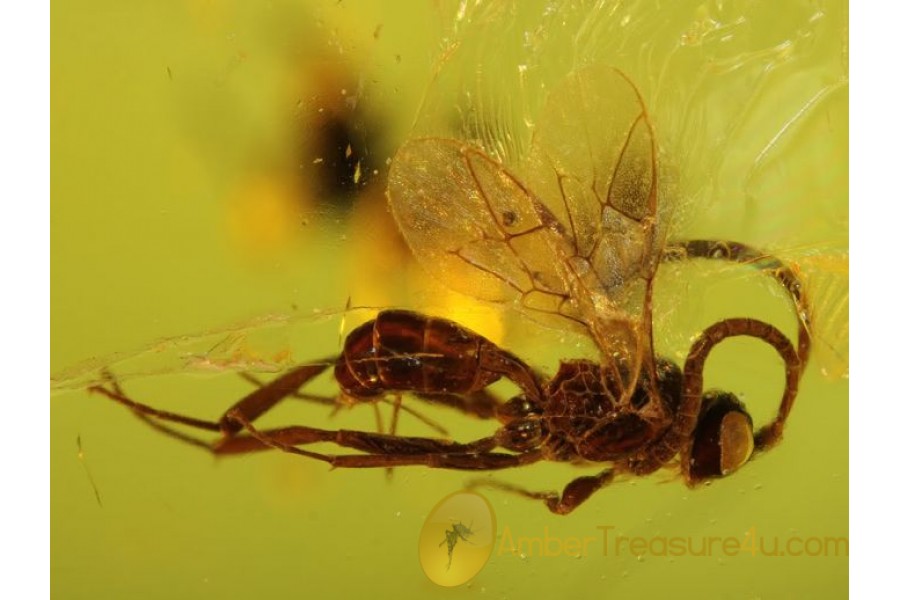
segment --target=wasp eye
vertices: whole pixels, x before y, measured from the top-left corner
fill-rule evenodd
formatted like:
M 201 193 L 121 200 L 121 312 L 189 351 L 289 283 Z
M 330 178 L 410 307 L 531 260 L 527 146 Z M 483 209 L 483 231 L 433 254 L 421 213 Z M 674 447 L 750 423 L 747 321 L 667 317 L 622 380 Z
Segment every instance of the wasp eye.
M 690 478 L 692 482 L 728 475 L 742 466 L 750 457 L 754 448 L 752 419 L 741 402 L 732 394 L 720 392 L 713 392 L 705 395 L 695 434 L 690 463 Z

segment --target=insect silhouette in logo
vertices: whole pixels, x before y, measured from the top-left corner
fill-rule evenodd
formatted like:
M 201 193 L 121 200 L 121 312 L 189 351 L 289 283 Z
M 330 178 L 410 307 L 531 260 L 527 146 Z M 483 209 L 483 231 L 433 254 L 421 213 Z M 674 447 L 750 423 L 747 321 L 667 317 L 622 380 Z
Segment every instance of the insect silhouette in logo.
M 392 163 L 387 192 L 394 217 L 412 252 L 424 266 L 437 276 L 453 271 L 464 292 L 485 300 L 509 303 L 544 325 L 577 332 L 594 342 L 597 360 L 563 360 L 552 377 L 534 369 L 512 352 L 453 321 L 410 311 L 386 310 L 349 333 L 339 356 L 294 368 L 235 403 L 217 422 L 159 410 L 128 397 L 114 380 L 92 389 L 129 407 L 159 430 L 225 455 L 274 448 L 341 468 L 385 468 L 414 466 L 471 471 L 500 470 L 546 461 L 604 465 L 596 474 L 574 478 L 561 492 L 537 492 L 496 484 L 524 496 L 541 500 L 553 513 L 568 514 L 620 474 L 645 476 L 669 465 L 679 470 L 687 486 L 730 474 L 781 440 L 810 351 L 809 307 L 797 274 L 776 258 L 737 242 L 704 240 L 666 242 L 666 228 L 659 207 L 657 147 L 647 109 L 635 85 L 619 70 L 595 65 L 572 73 L 549 95 L 519 177 L 475 145 L 446 138 L 416 138 L 401 146 Z M 694 340 L 682 367 L 654 353 L 651 311 L 654 276 L 663 263 L 703 259 L 722 260 L 751 266 L 777 279 L 795 304 L 798 323 L 797 345 L 771 324 L 749 318 L 730 318 L 711 325 Z M 297 425 L 261 431 L 253 421 L 331 367 L 343 396 L 360 403 L 382 401 L 388 394 L 404 394 L 455 408 L 474 418 L 497 420 L 499 426 L 493 435 L 467 442 L 353 430 L 331 430 Z M 723 340 L 739 336 L 756 338 L 773 347 L 784 363 L 785 385 L 776 417 L 756 430 L 749 412 L 733 393 L 703 390 L 703 369 L 710 352 Z M 170 428 L 165 421 L 222 434 L 219 442 L 207 443 Z M 512 398 L 501 398 L 488 387 L 503 378 L 519 389 Z M 324 442 L 356 451 L 333 455 L 306 447 Z
M 455 548 L 459 540 L 470 542 L 469 536 L 474 534 L 470 526 L 466 526 L 460 522 L 451 523 L 451 528 L 446 530 L 444 539 L 438 546 L 447 545 L 448 553 L 447 571 L 451 568 L 453 553 Z

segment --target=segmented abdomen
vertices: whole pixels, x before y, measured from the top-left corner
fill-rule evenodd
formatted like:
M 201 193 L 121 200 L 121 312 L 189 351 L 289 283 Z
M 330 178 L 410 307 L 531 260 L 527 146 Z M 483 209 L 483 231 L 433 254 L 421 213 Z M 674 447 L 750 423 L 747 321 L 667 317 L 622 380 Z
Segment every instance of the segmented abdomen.
M 479 390 L 499 379 L 499 375 L 484 371 L 479 367 L 483 348 L 494 345 L 489 340 L 449 320 L 425 316 L 411 311 L 390 310 L 379 313 L 376 318 L 354 329 L 345 340 L 344 349 L 335 367 L 335 375 L 343 391 L 352 396 L 375 396 L 387 391 L 411 390 L 427 393 L 465 394 Z

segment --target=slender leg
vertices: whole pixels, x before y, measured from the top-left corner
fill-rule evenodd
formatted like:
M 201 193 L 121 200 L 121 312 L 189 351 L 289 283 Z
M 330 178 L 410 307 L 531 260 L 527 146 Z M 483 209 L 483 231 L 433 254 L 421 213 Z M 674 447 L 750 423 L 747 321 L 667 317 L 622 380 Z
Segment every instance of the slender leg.
M 451 407 L 467 415 L 482 419 L 491 419 L 495 418 L 499 407 L 505 403 L 498 396 L 486 390 L 479 391 L 463 395 L 430 393 L 416 394 L 427 402 Z
M 206 440 L 185 433 L 168 426 L 163 422 L 158 421 L 154 418 L 143 413 L 137 410 L 133 410 L 135 416 L 157 431 L 173 438 L 194 446 L 213 452 L 215 452 L 215 445 Z
M 114 381 L 110 383 L 111 390 L 103 386 L 92 386 L 89 391 L 95 393 L 99 393 L 125 405 L 137 412 L 145 416 L 186 425 L 203 430 L 220 432 L 227 437 L 239 432 L 244 421 L 253 421 L 327 368 L 329 363 L 304 365 L 291 370 L 264 386 L 255 390 L 236 403 L 216 422 L 199 419 L 167 411 L 159 410 L 128 398 Z M 240 419 L 235 417 L 240 414 Z
M 496 415 L 496 411 L 504 402 L 496 395 L 487 390 L 480 390 L 469 394 L 416 393 L 416 397 L 426 402 L 450 407 L 471 416 L 483 419 L 493 419 Z M 437 422 L 405 403 L 392 401 L 391 406 L 394 413 L 398 410 L 405 412 L 421 422 L 441 435 L 448 436 L 449 432 Z M 294 398 L 334 407 L 340 407 L 334 397 L 322 396 L 295 391 L 289 395 Z M 242 373 L 241 377 L 259 387 L 267 385 L 250 374 Z M 382 431 L 377 424 L 380 420 L 380 414 L 376 414 L 376 430 Z M 372 402 L 383 401 L 383 398 L 375 398 Z M 396 434 L 396 425 L 392 424 L 393 430 Z
M 332 442 L 351 447 L 362 445 L 357 439 L 359 434 L 373 436 L 377 435 L 349 430 L 328 431 L 301 426 L 294 426 L 256 431 L 257 436 L 242 434 L 222 438 L 215 442 L 209 442 L 170 427 L 150 416 L 136 410 L 135 415 L 151 427 L 164 434 L 217 455 L 237 455 L 270 450 L 274 448 L 281 449 L 285 446 L 303 445 L 324 442 Z M 433 446 L 429 448 L 426 444 L 425 448 L 433 451 L 448 452 L 458 449 L 451 446 Z M 423 447 L 416 447 L 420 452 L 424 452 Z
M 283 450 L 287 446 L 301 445 L 324 442 L 333 442 L 355 448 L 355 436 L 364 433 L 350 430 L 326 431 L 300 426 L 261 430 L 256 430 L 257 436 L 240 434 L 232 437 L 224 437 L 216 442 L 209 442 L 174 429 L 148 415 L 135 411 L 136 416 L 151 427 L 164 434 L 217 455 L 238 455 L 270 450 L 274 448 Z M 455 450 L 453 447 L 430 447 L 431 451 L 449 452 Z M 420 446 L 419 452 L 426 452 Z
M 692 347 L 685 363 L 682 397 L 672 426 L 662 438 L 650 447 L 645 454 L 631 461 L 628 469 L 639 475 L 648 474 L 658 469 L 681 451 L 683 473 L 687 473 L 687 463 L 690 459 L 693 436 L 701 405 L 703 386 L 703 368 L 708 355 L 715 346 L 730 337 L 745 336 L 755 337 L 769 344 L 779 353 L 785 364 L 786 383 L 778 413 L 774 420 L 755 433 L 755 452 L 764 451 L 778 442 L 797 393 L 802 364 L 790 340 L 774 327 L 764 322 L 753 319 L 740 318 L 723 320 L 706 329 Z
M 749 246 L 733 241 L 692 240 L 671 242 L 667 246 L 663 255 L 663 262 L 674 262 L 697 258 L 729 261 L 750 266 L 774 276 L 789 294 L 795 305 L 798 321 L 798 337 L 797 352 L 801 365 L 801 374 L 808 361 L 811 343 L 810 334 L 811 330 L 810 313 L 806 293 L 796 273 L 779 259 Z
M 389 430 L 388 432 L 390 436 L 396 436 L 397 432 L 399 415 L 402 404 L 402 397 L 398 394 L 394 394 L 394 398 L 392 404 L 391 420 Z M 393 477 L 394 468 L 390 467 L 385 470 L 385 478 L 390 481 Z
M 332 396 L 328 396 L 304 393 L 298 390 L 294 390 L 289 396 L 296 399 L 302 400 L 321 405 L 331 407 L 335 404 L 335 398 Z M 243 372 L 238 375 L 245 380 L 259 388 L 265 387 L 267 383 L 246 372 Z
M 389 434 L 368 432 L 355 430 L 327 430 L 303 426 L 294 426 L 265 430 L 257 430 L 248 422 L 246 428 L 249 434 L 224 439 L 213 447 L 217 454 L 238 454 L 273 448 L 293 453 L 293 446 L 320 443 L 333 443 L 340 446 L 355 449 L 370 454 L 383 455 L 424 454 L 477 454 L 491 451 L 498 445 L 493 436 L 466 443 L 461 443 L 432 438 L 393 436 Z
M 374 412 L 375 420 L 376 432 L 380 434 L 384 433 L 384 425 L 379 403 L 376 401 L 371 403 Z
M 275 429 L 250 435 L 236 435 L 243 429 L 252 429 L 247 425 L 285 398 L 292 395 L 308 381 L 328 367 L 327 363 L 299 367 L 251 393 L 236 403 L 217 421 L 204 420 L 177 413 L 157 409 L 129 398 L 114 380 L 106 386 L 93 386 L 90 391 L 104 395 L 128 407 L 147 424 L 165 434 L 189 444 L 209 450 L 217 454 L 239 454 L 275 448 L 282 449 L 295 445 L 326 441 L 338 441 L 325 434 L 315 435 L 311 431 L 322 431 L 300 426 Z M 172 422 L 203 430 L 222 433 L 223 437 L 218 443 L 210 443 L 167 426 L 162 422 Z M 457 453 L 466 451 L 465 447 L 438 440 L 442 445 L 429 447 L 428 452 Z M 407 410 L 444 435 L 448 433 L 443 427 L 411 409 Z M 373 440 L 429 439 L 425 438 L 405 438 L 387 435 L 380 438 L 374 434 L 369 434 Z M 303 451 L 289 452 L 317 457 L 325 455 Z M 403 409 L 405 405 L 394 403 L 395 411 Z M 416 446 L 416 453 L 426 453 L 422 446 Z M 401 445 L 400 452 L 411 453 L 410 449 Z M 376 453 L 381 452 L 371 447 L 365 451 Z M 396 412 L 392 421 L 392 427 L 396 428 Z M 470 403 L 476 404 L 483 401 L 479 399 Z
M 303 365 L 292 370 L 250 393 L 230 408 L 220 420 L 221 431 L 231 434 L 237 433 L 241 428 L 241 421 L 232 418 L 231 415 L 239 414 L 247 421 L 253 421 L 265 413 L 278 403 L 301 388 L 310 380 L 335 363 L 337 359 L 331 359 L 317 364 Z
M 487 470 L 511 468 L 539 461 L 544 457 L 538 450 L 515 455 L 491 451 L 499 445 L 495 435 L 465 444 L 439 439 L 396 436 L 349 430 L 326 430 L 301 426 L 295 426 L 269 430 L 257 430 L 244 412 L 244 405 L 240 401 L 218 422 L 205 421 L 170 412 L 159 410 L 129 399 L 114 382 L 111 390 L 103 387 L 92 388 L 97 392 L 128 406 L 159 430 L 186 442 L 206 448 L 217 454 L 238 454 L 256 451 L 268 447 L 329 463 L 335 468 L 379 468 L 416 465 L 459 470 Z M 212 431 L 219 430 L 221 423 L 237 424 L 237 431 L 245 430 L 248 435 L 238 435 L 223 427 L 223 439 L 218 444 L 210 445 L 169 428 L 155 419 L 178 423 Z M 347 455 L 330 455 L 306 450 L 295 446 L 326 442 L 362 451 L 367 454 Z
M 264 444 L 276 449 L 329 463 L 334 468 L 379 468 L 405 466 L 425 466 L 435 468 L 462 470 L 493 470 L 511 468 L 534 463 L 543 459 L 542 453 L 538 450 L 517 454 L 491 452 L 498 444 L 495 435 L 465 444 L 429 438 L 413 438 L 346 430 L 332 431 L 301 427 L 287 428 L 298 433 L 297 437 L 310 436 L 300 443 L 312 443 L 326 441 L 361 450 L 370 454 L 342 455 L 329 455 L 305 450 L 284 442 L 276 436 L 255 429 L 248 420 L 241 423 L 249 434 Z M 242 416 L 236 413 L 232 417 L 241 420 Z
M 326 461 L 331 463 L 334 468 L 381 468 L 391 466 L 426 466 L 432 468 L 459 470 L 496 470 L 519 467 L 537 462 L 543 459 L 541 453 L 536 451 L 520 454 L 511 454 L 491 452 L 475 454 L 432 454 L 410 455 L 347 455 L 326 457 Z
M 220 422 L 207 421 L 167 411 L 163 411 L 135 401 L 126 396 L 117 383 L 114 381 L 109 384 L 112 389 L 101 386 L 92 386 L 87 390 L 92 393 L 99 393 L 130 408 L 137 414 L 146 419 L 153 418 L 182 424 L 208 431 L 221 432 Z
M 330 407 L 336 410 L 332 414 L 340 410 L 342 406 L 335 397 L 309 394 L 294 390 L 290 397 Z M 427 416 L 405 404 L 399 403 L 399 410 L 409 414 L 439 434 L 446 436 L 450 433 L 437 422 Z M 457 403 L 477 404 L 479 408 L 478 416 L 482 418 L 493 418 L 493 411 L 482 417 L 484 409 L 480 406 L 486 402 L 482 400 L 467 402 L 464 398 L 454 397 Z M 264 387 L 266 384 L 257 378 L 247 373 L 240 373 L 242 378 L 258 387 Z M 444 401 L 445 396 L 441 396 L 439 402 L 445 404 L 451 404 L 451 401 Z M 498 399 L 492 398 L 493 405 L 501 403 Z M 424 398 L 429 399 L 431 395 L 419 395 Z M 396 402 L 391 405 L 397 407 Z M 480 394 L 487 394 L 487 392 L 481 392 Z
M 496 481 L 492 479 L 477 479 L 468 483 L 466 488 L 488 487 L 510 492 L 528 498 L 543 501 L 550 511 L 556 514 L 563 515 L 568 514 L 587 500 L 596 492 L 614 480 L 614 469 L 607 469 L 596 475 L 579 477 L 568 483 L 561 493 L 550 491 L 535 492 L 509 483 Z
M 434 420 L 418 411 L 404 404 L 400 404 L 399 409 L 409 414 L 433 430 L 440 435 L 445 436 L 449 436 L 449 431 Z
M 402 405 L 402 397 L 398 394 L 394 394 L 394 398 L 392 405 L 391 421 L 389 429 L 389 433 L 391 436 L 395 436 L 397 432 L 398 422 L 400 409 Z

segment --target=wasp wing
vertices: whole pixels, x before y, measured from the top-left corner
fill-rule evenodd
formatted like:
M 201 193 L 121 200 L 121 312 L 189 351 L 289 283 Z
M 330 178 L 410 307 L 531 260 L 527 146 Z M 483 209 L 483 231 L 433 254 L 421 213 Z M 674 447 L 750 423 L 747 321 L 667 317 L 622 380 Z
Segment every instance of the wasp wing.
M 564 262 L 558 259 L 572 254 L 571 242 L 554 216 L 504 167 L 476 148 L 455 140 L 436 138 L 415 139 L 404 145 L 394 158 L 388 190 L 394 216 L 410 247 L 423 265 L 436 275 L 462 273 L 465 277 L 442 278 L 451 286 L 470 295 L 490 301 L 516 301 L 534 310 L 577 317 L 581 313 L 570 308 L 571 296 Z
M 527 166 L 527 186 L 567 225 L 574 247 L 574 257 L 589 264 L 600 293 L 636 319 L 644 306 L 631 306 L 623 295 L 631 283 L 642 287 L 653 276 L 659 255 L 657 240 L 657 173 L 656 144 L 645 106 L 634 84 L 619 71 L 606 67 L 595 67 L 574 73 L 550 96 L 535 132 Z
M 809 315 L 810 327 L 813 339 L 813 357 L 822 373 L 830 380 L 845 379 L 849 377 L 849 253 L 841 243 L 833 247 L 824 245 L 812 251 L 797 254 L 789 253 L 787 260 L 794 265 L 808 295 L 811 314 Z
M 649 283 L 656 265 L 656 147 L 645 107 L 633 84 L 621 73 L 607 67 L 594 67 L 569 75 L 549 97 L 535 133 L 529 158 L 524 164 L 525 182 L 480 150 L 460 141 L 438 138 L 412 139 L 397 152 L 391 170 L 387 192 L 396 221 L 414 254 L 427 269 L 459 291 L 487 300 L 512 302 L 543 321 L 574 328 L 592 337 L 607 361 L 621 366 L 623 394 L 632 388 L 644 350 L 649 348 Z
M 623 374 L 629 374 L 628 391 L 632 389 L 640 362 L 653 358 L 651 324 L 651 284 L 661 253 L 662 243 L 658 218 L 657 147 L 647 109 L 634 83 L 620 71 L 606 66 L 594 66 L 574 72 L 550 95 L 536 127 L 526 168 L 528 186 L 568 228 L 574 251 L 568 262 L 578 265 L 582 273 L 580 280 L 593 299 L 594 323 L 592 334 L 597 345 L 614 357 Z

